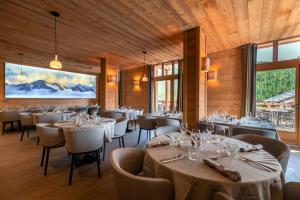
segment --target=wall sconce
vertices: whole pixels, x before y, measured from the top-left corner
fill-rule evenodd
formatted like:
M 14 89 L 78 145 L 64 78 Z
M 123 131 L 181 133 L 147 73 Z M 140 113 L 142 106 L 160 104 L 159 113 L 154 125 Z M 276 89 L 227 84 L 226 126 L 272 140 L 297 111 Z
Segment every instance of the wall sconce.
M 217 80 L 217 70 L 212 70 L 208 72 L 207 75 L 207 80 Z
M 107 82 L 110 83 L 117 83 L 117 75 L 107 75 Z
M 133 83 L 134 87 L 139 87 L 140 85 L 140 80 L 133 80 Z
M 208 72 L 209 72 L 210 66 L 210 58 L 206 57 L 203 57 L 202 60 L 202 64 L 201 71 Z

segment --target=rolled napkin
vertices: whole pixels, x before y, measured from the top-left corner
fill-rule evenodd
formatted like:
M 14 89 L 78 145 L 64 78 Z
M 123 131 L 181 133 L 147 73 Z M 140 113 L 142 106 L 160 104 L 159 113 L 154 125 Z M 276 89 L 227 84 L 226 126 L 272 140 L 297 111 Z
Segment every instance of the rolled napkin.
M 203 159 L 204 163 L 210 167 L 216 170 L 221 174 L 226 177 L 227 177 L 231 180 L 235 182 L 237 182 L 241 181 L 241 176 L 239 172 L 228 169 L 216 162 L 208 158 L 204 158 L 206 159 Z
M 170 138 L 166 137 L 168 136 L 161 135 L 159 136 L 158 136 L 149 141 L 147 145 L 147 148 L 151 148 L 156 147 L 165 146 L 170 144 Z
M 263 149 L 263 146 L 260 144 L 256 145 L 248 145 L 240 148 L 240 152 L 246 152 L 257 151 Z

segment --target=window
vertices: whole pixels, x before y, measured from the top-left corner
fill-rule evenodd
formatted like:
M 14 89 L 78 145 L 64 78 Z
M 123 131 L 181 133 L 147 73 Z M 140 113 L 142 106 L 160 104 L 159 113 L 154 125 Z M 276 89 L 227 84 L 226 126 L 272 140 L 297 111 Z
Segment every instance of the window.
M 257 64 L 259 64 L 273 62 L 273 46 L 271 45 L 272 46 L 268 46 L 258 47 L 257 54 Z
M 154 65 L 154 74 L 153 81 L 154 85 L 153 90 L 153 98 L 154 96 L 153 107 L 155 112 L 164 112 L 177 110 L 178 83 L 179 61 L 173 61 L 171 62 L 170 62 Z
M 282 43 L 278 45 L 278 61 L 289 60 L 296 59 L 300 59 L 300 41 L 293 41 L 295 42 Z

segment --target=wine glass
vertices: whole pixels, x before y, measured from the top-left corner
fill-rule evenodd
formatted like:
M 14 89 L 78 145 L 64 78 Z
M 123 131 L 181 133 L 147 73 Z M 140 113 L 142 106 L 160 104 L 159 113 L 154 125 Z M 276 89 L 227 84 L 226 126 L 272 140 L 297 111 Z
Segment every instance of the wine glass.
M 206 129 L 207 133 L 212 134 L 214 133 L 214 123 L 212 122 L 207 122 L 206 127 Z

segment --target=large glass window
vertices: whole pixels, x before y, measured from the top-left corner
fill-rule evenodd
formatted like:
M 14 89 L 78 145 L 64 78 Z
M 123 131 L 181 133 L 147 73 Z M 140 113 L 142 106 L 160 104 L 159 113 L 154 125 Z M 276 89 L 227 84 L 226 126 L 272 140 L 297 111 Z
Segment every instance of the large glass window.
M 296 59 L 300 59 L 300 41 L 298 41 L 294 42 L 282 43 L 278 45 L 278 61 L 289 60 Z
M 296 68 L 289 68 L 287 69 L 281 69 L 262 71 L 258 71 L 256 75 L 256 115 L 269 120 L 272 121 L 277 129 L 282 131 L 295 132 L 295 95 L 296 73 Z
M 257 51 L 257 64 L 259 64 L 273 62 L 273 46 L 265 46 L 263 47 L 259 47 Z
M 153 97 L 154 97 L 153 106 L 155 112 L 166 112 L 178 110 L 177 106 L 178 86 L 179 61 L 171 61 L 173 62 L 169 62 L 155 65 L 154 68 L 154 73 L 153 82 L 154 80 Z

